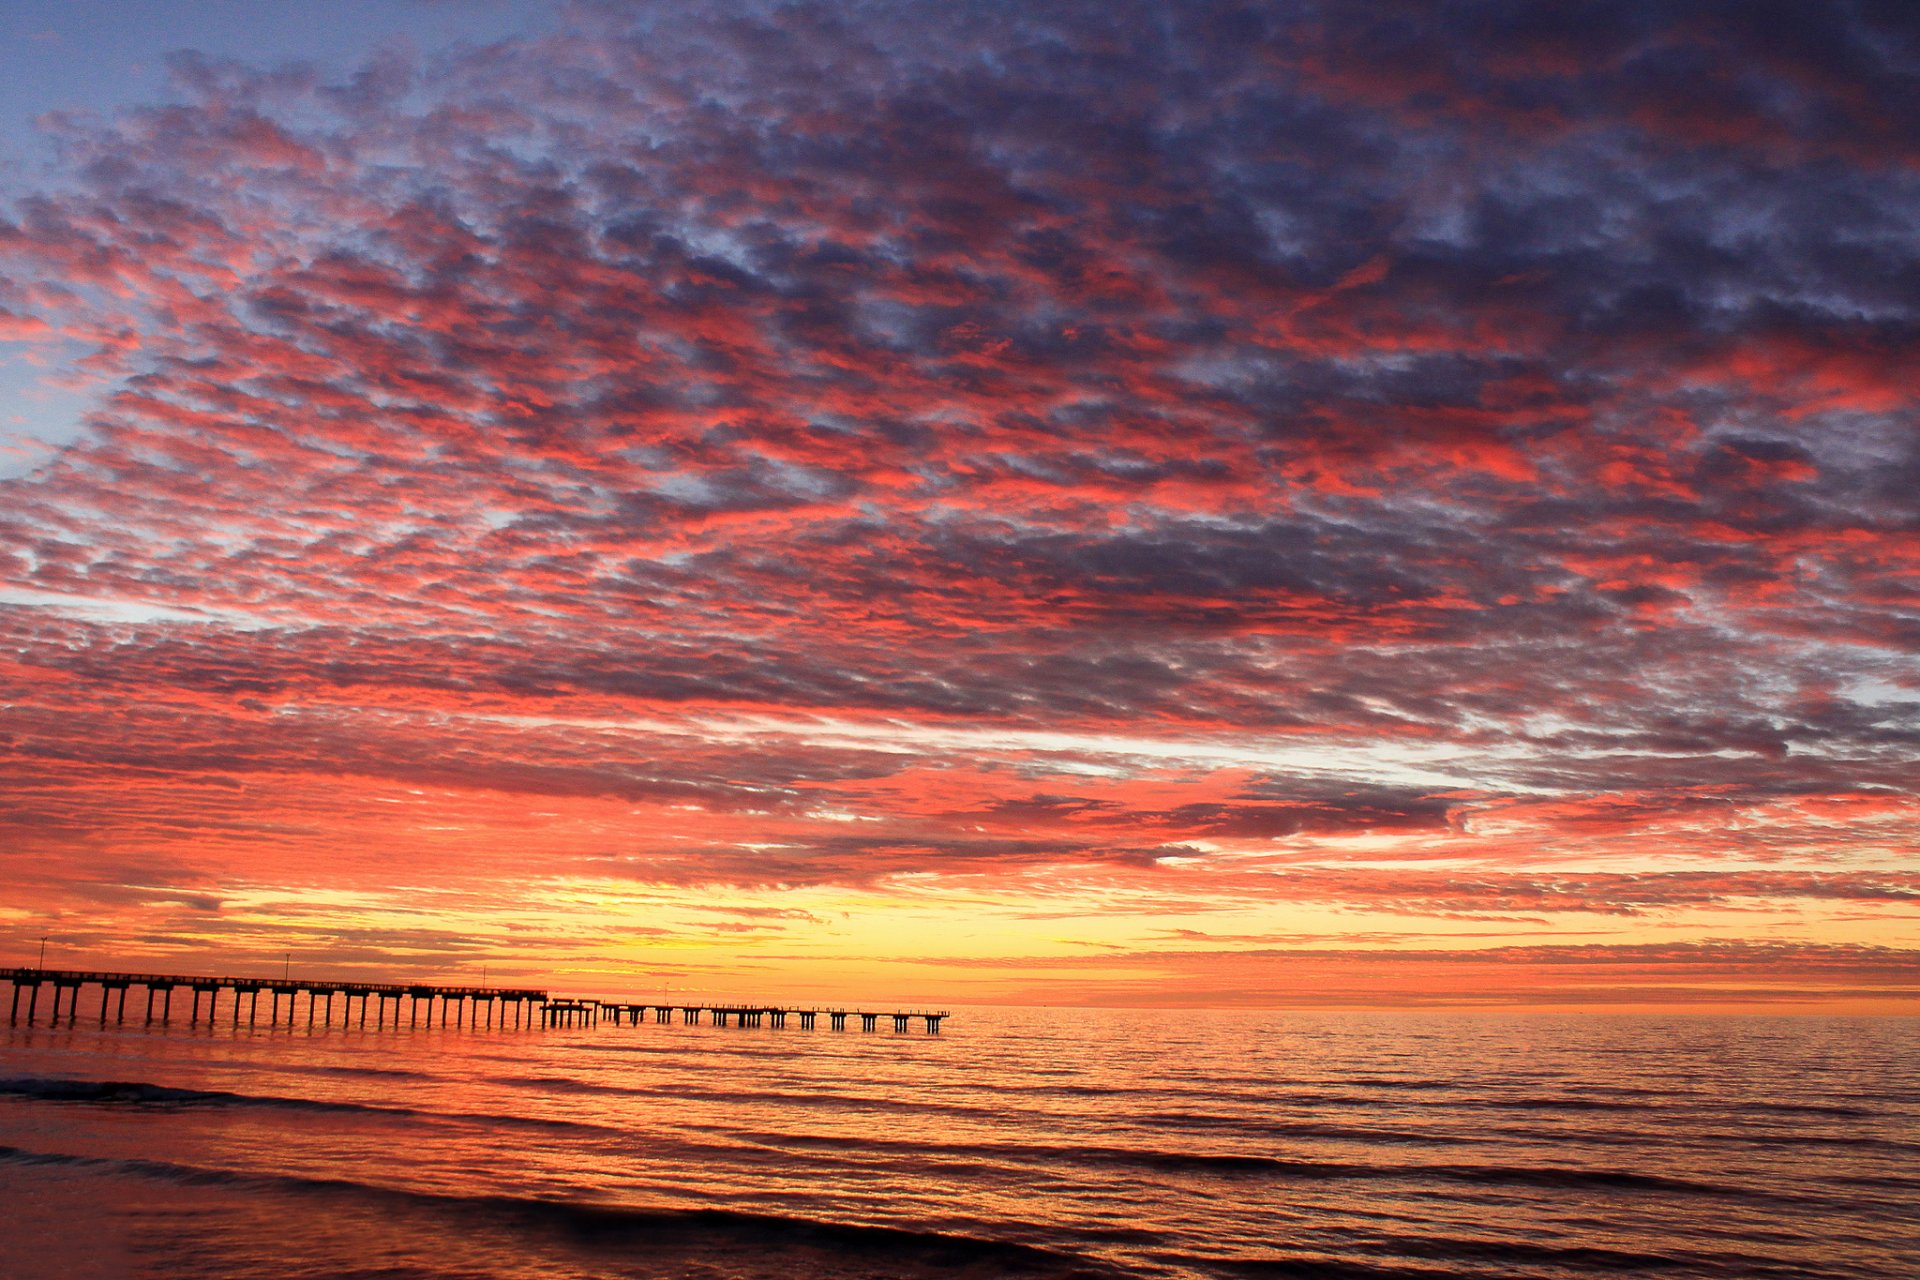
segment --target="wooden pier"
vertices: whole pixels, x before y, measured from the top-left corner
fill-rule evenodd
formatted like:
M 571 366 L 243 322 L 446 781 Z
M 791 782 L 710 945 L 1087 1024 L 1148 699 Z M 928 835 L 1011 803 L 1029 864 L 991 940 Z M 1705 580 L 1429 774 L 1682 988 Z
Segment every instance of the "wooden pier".
M 43 987 L 52 987 L 51 1022 L 58 1026 L 64 1001 L 69 1026 L 77 1019 L 81 990 L 92 985 L 101 988 L 97 1019 L 103 1026 L 109 1019 L 109 1005 L 115 1024 L 125 1023 L 128 990 L 139 986 L 145 993 L 144 1023 L 170 1023 L 176 990 L 189 994 L 188 1025 L 199 1025 L 203 1019 L 211 1027 L 219 1013 L 223 995 L 231 993 L 231 1023 L 239 1026 L 244 1005 L 248 1025 L 258 1025 L 260 993 L 269 993 L 268 1025 L 280 1025 L 282 997 L 286 1004 L 285 1025 L 299 1022 L 300 996 L 306 996 L 304 1025 L 334 1026 L 334 1000 L 341 999 L 341 1026 L 367 1026 L 371 1010 L 376 1030 L 390 1025 L 419 1027 L 424 1004 L 426 1026 L 433 1026 L 437 1007 L 440 1026 L 479 1027 L 508 1026 L 507 1015 L 511 1011 L 514 1026 L 531 1025 L 550 998 L 545 991 L 484 986 L 334 981 L 21 968 L 0 968 L 0 979 L 11 984 L 10 1025 L 20 1022 L 22 992 L 27 992 L 26 1022 L 33 1025 Z
M 875 1032 L 879 1019 L 891 1019 L 894 1032 L 905 1033 L 915 1019 L 921 1020 L 927 1033 L 939 1034 L 941 1021 L 951 1015 L 945 1010 L 866 1011 L 861 1009 L 740 1004 L 635 1003 L 595 1001 L 590 1022 L 604 1016 L 617 1026 L 624 1015 L 629 1025 L 642 1024 L 650 1011 L 656 1023 L 672 1022 L 677 1018 L 685 1024 L 698 1025 L 704 1015 L 710 1025 L 785 1029 L 790 1018 L 796 1019 L 801 1030 L 813 1030 L 820 1015 L 826 1014 L 833 1030 L 845 1030 L 848 1017 L 859 1017 L 864 1032 Z
M 267 1026 L 335 1026 L 334 1000 L 342 998 L 340 1026 L 367 1028 L 372 1006 L 372 1030 L 433 1027 L 437 1008 L 440 1027 L 491 1029 L 500 1028 L 619 1026 L 644 1024 L 650 1011 L 655 1023 L 785 1029 L 792 1018 L 801 1030 L 812 1030 L 823 1013 L 833 1031 L 846 1031 L 849 1018 L 859 1017 L 862 1032 L 874 1033 L 882 1019 L 889 1019 L 895 1034 L 907 1033 L 917 1018 L 928 1034 L 938 1034 L 948 1011 L 809 1007 L 703 1002 L 638 1003 L 554 997 L 544 990 L 435 984 L 323 981 L 285 976 L 279 979 L 28 968 L 0 968 L 0 978 L 11 985 L 10 1025 L 19 1025 L 26 993 L 25 1023 L 35 1025 L 43 987 L 51 987 L 50 1025 L 59 1025 L 63 1010 L 69 1027 L 78 1020 L 81 991 L 98 986 L 97 1023 L 126 1023 L 128 990 L 137 987 L 145 992 L 144 1025 L 172 1023 L 175 991 L 189 994 L 188 1026 L 214 1025 L 225 994 L 230 994 L 230 1025 L 240 1026 L 243 1004 L 248 1026 L 259 1025 L 259 995 L 269 994 Z M 302 1021 L 300 996 L 306 996 Z

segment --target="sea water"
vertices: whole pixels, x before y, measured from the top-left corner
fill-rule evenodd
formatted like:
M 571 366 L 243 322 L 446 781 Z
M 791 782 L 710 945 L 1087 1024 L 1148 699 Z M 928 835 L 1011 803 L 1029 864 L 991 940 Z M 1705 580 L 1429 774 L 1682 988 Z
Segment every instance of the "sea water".
M 508 1277 L 1330 1277 L 1837 1277 L 1908 1280 L 1920 1275 L 1920 1020 L 1893 1018 L 1139 1011 L 959 1009 L 940 1034 L 749 1028 L 655 1024 L 516 1030 L 99 1025 L 0 1026 L 0 1276 L 33 1277 Z

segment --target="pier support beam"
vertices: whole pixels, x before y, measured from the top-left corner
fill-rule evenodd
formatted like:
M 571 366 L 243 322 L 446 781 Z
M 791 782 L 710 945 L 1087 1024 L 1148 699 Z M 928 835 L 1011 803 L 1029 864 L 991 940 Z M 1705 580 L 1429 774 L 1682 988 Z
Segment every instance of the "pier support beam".
M 880 1015 L 864 1012 L 859 1015 L 862 1021 L 862 1032 L 874 1032 L 876 1029 L 877 1017 Z

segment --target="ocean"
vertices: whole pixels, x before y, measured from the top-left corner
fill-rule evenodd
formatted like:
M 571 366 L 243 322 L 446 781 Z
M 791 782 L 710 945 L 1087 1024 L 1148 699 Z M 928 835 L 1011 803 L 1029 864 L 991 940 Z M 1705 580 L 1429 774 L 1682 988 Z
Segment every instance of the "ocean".
M 1337 1280 L 1638 1276 L 1914 1279 L 1920 1261 L 1920 1020 L 1892 1018 L 958 1008 L 941 1034 L 812 1030 L 654 1024 L 518 1030 L 264 1027 L 99 1027 L 84 1004 L 76 1025 L 0 1027 L 0 1275 L 7 1277 L 332 1277 L 543 1280 L 568 1278 L 1309 1277 Z

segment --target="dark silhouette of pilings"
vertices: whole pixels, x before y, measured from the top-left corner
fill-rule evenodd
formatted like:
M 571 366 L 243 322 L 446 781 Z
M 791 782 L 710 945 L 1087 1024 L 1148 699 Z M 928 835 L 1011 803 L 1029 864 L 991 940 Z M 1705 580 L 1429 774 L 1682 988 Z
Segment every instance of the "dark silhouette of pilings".
M 232 995 L 226 1021 L 237 1029 L 244 1010 L 248 1026 L 259 1026 L 260 994 L 268 993 L 268 1027 L 295 1027 L 304 995 L 306 1026 L 367 1028 L 371 1013 L 372 1029 L 433 1027 L 437 1000 L 440 1028 L 487 1030 L 512 1028 L 596 1027 L 605 1019 L 611 1026 L 644 1024 L 650 1010 L 657 1025 L 678 1019 L 686 1025 L 784 1030 L 797 1015 L 800 1030 L 814 1030 L 819 1013 L 827 1013 L 832 1030 L 845 1031 L 849 1016 L 860 1018 L 862 1032 L 873 1033 L 882 1017 L 891 1017 L 894 1033 L 907 1033 L 918 1018 L 928 1034 L 938 1034 L 947 1011 L 847 1009 L 704 1002 L 637 1003 L 555 998 L 541 990 L 411 983 L 401 984 L 14 968 L 0 968 L 0 979 L 11 983 L 10 1024 L 20 1023 L 22 991 L 27 993 L 26 1023 L 35 1025 L 42 986 L 53 988 L 52 1024 L 74 1024 L 83 988 L 99 988 L 98 1023 L 125 1023 L 127 993 L 133 986 L 146 989 L 146 1023 L 156 1022 L 155 1000 L 160 997 L 159 1024 L 170 1023 L 173 991 L 180 986 L 189 990 L 188 1026 L 200 1026 L 204 995 L 206 1026 L 213 1028 L 225 994 Z M 335 996 L 345 1003 L 339 1022 L 335 1023 Z
M 584 1000 L 549 1000 L 543 1008 L 544 1025 L 551 1027 L 591 1026 L 597 1024 L 600 1008 L 599 1002 Z
M 169 1024 L 174 990 L 184 986 L 191 994 L 187 1025 L 200 1026 L 205 997 L 205 1024 L 211 1028 L 222 1009 L 222 994 L 231 993 L 230 1025 L 239 1027 L 244 1012 L 248 1026 L 259 1026 L 260 993 L 268 993 L 268 1026 L 295 1026 L 304 995 L 306 1025 L 366 1027 L 371 1003 L 375 1030 L 401 1027 L 402 1004 L 408 1005 L 407 1025 L 417 1025 L 422 1001 L 427 1005 L 427 1025 L 432 1026 L 432 1002 L 440 1000 L 444 1019 L 450 1005 L 464 1013 L 467 1002 L 474 1002 L 474 1029 L 481 1028 L 480 1010 L 484 1004 L 486 1028 L 504 1027 L 511 1007 L 514 1027 L 531 1027 L 549 998 L 545 990 L 439 985 L 256 979 L 242 976 L 202 976 L 0 967 L 0 980 L 11 984 L 9 1023 L 16 1026 L 22 1019 L 21 993 L 28 994 L 25 1022 L 36 1024 L 41 987 L 51 987 L 53 995 L 52 1025 L 76 1020 L 82 988 L 99 988 L 98 1023 L 125 1023 L 128 989 L 146 988 L 146 1023 Z M 340 1023 L 335 1022 L 334 999 L 345 998 Z

